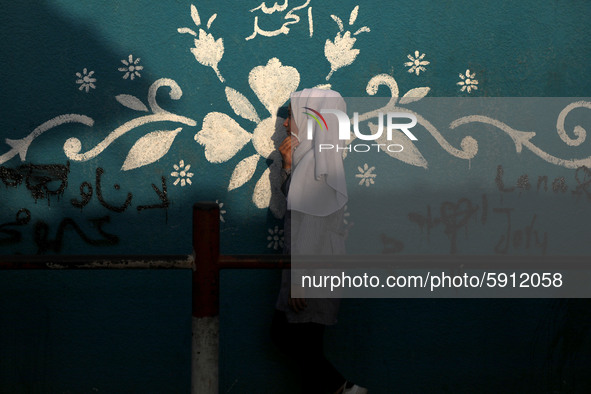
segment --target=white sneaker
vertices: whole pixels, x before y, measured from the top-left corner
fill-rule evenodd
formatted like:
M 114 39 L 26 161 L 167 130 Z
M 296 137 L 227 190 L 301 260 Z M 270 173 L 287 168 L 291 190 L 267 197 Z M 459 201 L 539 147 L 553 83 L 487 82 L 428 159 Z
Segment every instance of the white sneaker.
M 343 390 L 343 394 L 367 394 L 368 392 L 368 390 L 367 389 L 362 387 L 355 384 L 349 388 L 344 387 L 346 388 Z

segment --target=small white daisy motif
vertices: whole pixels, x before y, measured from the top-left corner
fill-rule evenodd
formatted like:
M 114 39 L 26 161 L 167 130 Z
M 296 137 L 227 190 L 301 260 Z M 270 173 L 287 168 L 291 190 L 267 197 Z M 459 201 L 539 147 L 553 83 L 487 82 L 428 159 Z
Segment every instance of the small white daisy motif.
M 275 226 L 274 229 L 268 229 L 269 236 L 268 234 L 267 239 L 269 242 L 266 248 L 271 248 L 275 250 L 278 250 L 281 246 L 281 249 L 284 245 L 284 238 L 283 234 L 284 232 L 283 230 L 278 228 L 278 226 Z
M 465 74 L 460 73 L 459 76 L 461 80 L 456 84 L 461 86 L 461 92 L 466 91 L 470 94 L 472 89 L 477 90 L 478 88 L 478 82 L 475 78 L 475 73 L 470 73 L 470 69 L 467 69 L 465 73 Z
M 365 184 L 366 188 L 370 186 L 370 184 L 374 184 L 374 179 L 377 175 L 377 174 L 371 173 L 375 170 L 375 166 L 369 167 L 367 163 L 365 163 L 363 167 L 358 166 L 359 174 L 354 175 L 358 178 L 361 178 L 359 185 L 361 185 Z
M 143 66 L 139 65 L 140 57 L 133 60 L 133 56 L 130 54 L 127 60 L 124 59 L 120 61 L 126 66 L 118 68 L 119 71 L 124 72 L 123 79 L 128 79 L 129 77 L 132 81 L 136 77 L 141 77 L 139 71 L 143 70 Z
M 77 71 L 76 75 L 78 78 L 75 82 L 80 85 L 79 90 L 81 90 L 85 89 L 86 93 L 88 93 L 90 89 L 91 88 L 95 89 L 97 87 L 93 84 L 96 82 L 96 78 L 93 77 L 94 71 L 87 72 L 87 68 L 84 68 L 82 73 L 78 72 Z
M 426 68 L 424 66 L 431 64 L 429 61 L 423 60 L 426 54 L 420 54 L 419 50 L 414 52 L 414 58 L 411 54 L 407 55 L 407 56 L 410 61 L 403 64 L 407 67 L 409 67 L 408 72 L 410 73 L 414 73 L 418 76 L 421 71 L 426 71 Z
M 174 164 L 173 167 L 176 171 L 172 172 L 170 175 L 177 178 L 172 185 L 176 185 L 180 182 L 182 187 L 187 184 L 191 185 L 192 183 L 190 179 L 194 174 L 187 171 L 192 167 L 188 163 L 185 167 L 184 160 L 181 160 L 179 165 Z
M 349 223 L 350 216 L 350 212 L 348 212 L 348 205 L 345 205 L 344 209 L 343 220 L 344 225 L 348 225 Z
M 220 220 L 221 222 L 225 222 L 223 216 L 226 212 L 227 211 L 223 209 L 224 203 L 220 202 L 218 201 L 220 200 L 215 200 L 219 207 L 220 216 Z

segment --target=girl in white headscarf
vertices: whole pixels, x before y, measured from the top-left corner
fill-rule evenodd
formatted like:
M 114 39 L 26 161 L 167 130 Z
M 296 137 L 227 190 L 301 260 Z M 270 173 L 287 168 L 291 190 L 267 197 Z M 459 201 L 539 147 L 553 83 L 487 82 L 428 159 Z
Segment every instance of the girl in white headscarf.
M 338 124 L 336 116 L 330 114 L 319 119 L 318 114 L 321 109 L 336 109 L 346 113 L 346 103 L 338 92 L 321 89 L 306 89 L 292 94 L 288 117 L 283 124 L 289 135 L 279 148 L 283 158 L 283 190 L 287 197 L 287 211 L 284 222 L 285 248 L 283 253 L 310 255 L 345 254 L 343 221 L 344 207 L 348 199 L 341 151 L 335 147 L 343 147 L 344 141 L 338 141 Z M 307 393 L 367 393 L 365 389 L 346 381 L 325 357 L 323 350 L 323 338 L 325 325 L 336 324 L 340 298 L 305 298 L 305 290 L 295 278 L 293 284 L 289 270 L 284 270 L 272 328 L 272 338 L 279 347 L 295 358 L 302 367 L 303 391 Z M 333 149 L 320 149 L 321 145 Z M 307 121 L 315 116 L 317 120 Z

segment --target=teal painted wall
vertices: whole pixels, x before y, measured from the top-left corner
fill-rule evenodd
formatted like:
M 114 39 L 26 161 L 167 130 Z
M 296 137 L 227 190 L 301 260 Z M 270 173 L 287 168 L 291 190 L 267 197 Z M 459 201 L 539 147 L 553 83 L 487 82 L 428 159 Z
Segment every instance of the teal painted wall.
M 410 91 L 434 97 L 587 97 L 591 87 L 588 75 L 591 4 L 586 1 L 407 2 L 285 1 L 265 13 L 259 1 L 225 2 L 184 2 L 83 2 L 65 1 L 21 1 L 5 6 L 0 21 L 2 60 L 0 104 L 4 110 L 0 125 L 6 143 L 0 146 L 1 173 L 0 254 L 191 254 L 191 205 L 198 200 L 216 200 L 222 205 L 222 252 L 227 253 L 279 253 L 280 245 L 267 238 L 282 228 L 283 202 L 277 191 L 277 145 L 282 131 L 277 113 L 293 90 L 327 84 L 347 97 L 368 97 L 367 84 L 377 76 L 396 81 L 401 96 Z M 0 389 L 4 392 L 187 392 L 190 384 L 190 272 L 121 272 L 1 272 L 0 277 Z M 551 340 L 589 331 L 589 320 L 579 313 L 587 303 L 544 300 L 350 300 L 343 305 L 339 325 L 329 330 L 327 352 L 346 373 L 377 392 L 391 392 L 393 386 L 407 392 L 497 391 L 507 387 L 572 387 L 577 372 L 589 366 L 588 341 Z M 521 207 L 535 206 L 550 237 L 548 253 L 586 253 L 589 212 L 587 196 L 570 194 L 577 185 L 576 169 L 553 164 L 526 148 L 519 154 L 510 138 L 496 130 L 488 134 L 470 131 L 481 149 L 471 161 L 452 156 L 426 133 L 416 145 L 429 169 L 384 155 L 369 163 L 360 155 L 349 155 L 345 162 L 352 195 L 376 194 L 387 173 L 403 173 L 400 196 L 407 204 L 393 235 L 408 234 L 403 253 L 449 253 L 450 242 L 440 227 L 428 241 L 407 214 L 467 196 L 444 186 L 469 178 L 487 193 L 492 204 Z M 278 271 L 224 272 L 222 282 L 220 387 L 222 392 L 288 392 L 295 378 L 266 337 L 278 284 Z M 502 195 L 494 181 L 500 163 L 508 180 L 524 174 L 566 178 L 568 193 Z M 588 141 L 574 147 L 564 143 L 552 123 L 531 141 L 546 152 L 568 160 L 589 158 Z M 495 254 L 492 244 L 472 234 L 458 240 L 459 253 L 486 247 L 485 253 Z M 577 237 L 568 248 L 559 215 L 551 207 L 565 208 L 577 220 L 564 223 Z M 360 185 L 355 176 L 364 164 L 375 167 L 376 185 Z M 463 136 L 441 127 L 442 135 L 458 148 Z M 411 191 L 412 182 L 422 182 L 428 190 L 417 200 Z M 388 97 L 392 92 L 382 85 L 376 95 Z M 540 249 L 511 252 L 541 254 Z M 481 190 L 466 197 L 481 198 Z

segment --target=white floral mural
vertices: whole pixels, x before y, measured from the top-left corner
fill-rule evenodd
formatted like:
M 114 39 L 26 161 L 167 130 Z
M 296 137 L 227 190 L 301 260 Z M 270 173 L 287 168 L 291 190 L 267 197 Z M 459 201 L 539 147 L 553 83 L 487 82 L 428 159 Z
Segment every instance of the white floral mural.
M 219 207 L 220 217 L 219 215 L 220 222 L 224 223 L 225 222 L 224 215 L 225 215 L 227 211 L 222 207 L 224 207 L 224 203 L 216 199 L 215 201 L 218 205 Z
M 359 173 L 355 175 L 356 178 L 360 178 L 359 185 L 364 185 L 367 187 L 374 184 L 377 174 L 373 173 L 374 169 L 375 171 L 375 166 L 369 167 L 367 163 L 366 163 L 362 166 L 364 167 L 359 166 L 358 171 Z
M 84 90 L 87 94 L 91 89 L 96 89 L 96 84 L 97 79 L 93 76 L 95 72 L 93 71 L 89 71 L 85 67 L 82 72 L 83 73 L 77 72 L 76 75 L 77 79 L 75 84 L 79 84 L 79 90 Z
M 267 248 L 271 249 L 278 250 L 284 246 L 284 231 L 277 226 L 273 228 L 268 230 L 267 241 L 268 241 Z
M 222 38 L 215 39 L 211 33 L 206 32 L 203 28 L 199 28 L 199 34 L 189 28 L 184 27 L 178 29 L 178 32 L 182 34 L 189 34 L 195 37 L 194 42 L 195 47 L 190 49 L 191 51 L 199 63 L 207 67 L 211 67 L 214 71 L 221 82 L 225 82 L 218 68 L 218 64 L 222 58 L 224 53 L 224 46 Z M 191 5 L 191 16 L 196 27 L 201 27 L 201 22 L 197 8 L 193 5 Z M 212 24 L 218 14 L 213 14 L 209 19 L 206 25 L 206 29 L 210 30 Z
M 140 112 L 153 112 L 149 114 L 140 116 L 129 121 L 120 126 L 107 135 L 99 144 L 83 153 L 82 142 L 76 137 L 68 138 L 63 147 L 64 153 L 72 161 L 87 161 L 94 158 L 100 154 L 114 141 L 131 130 L 146 124 L 165 121 L 179 123 L 190 126 L 195 126 L 196 122 L 192 119 L 174 114 L 161 108 L 156 101 L 156 92 L 162 87 L 170 88 L 170 98 L 176 100 L 182 98 L 182 91 L 176 82 L 170 79 L 163 78 L 154 82 L 148 90 L 148 105 L 150 109 L 138 98 L 132 95 L 122 94 L 115 97 L 120 104 L 132 110 Z M 123 163 L 121 170 L 126 171 L 145 166 L 162 158 L 169 150 L 177 134 L 181 132 L 182 126 L 172 130 L 160 130 L 151 132 L 142 137 L 132 146 Z
M 478 80 L 475 79 L 476 75 L 475 73 L 471 73 L 469 69 L 467 69 L 465 73 L 460 73 L 459 75 L 460 81 L 456 84 L 461 86 L 461 87 L 460 91 L 465 92 L 463 91 L 467 91 L 467 93 L 471 93 L 472 90 L 477 90 L 478 88 Z
M 423 58 L 425 58 L 425 53 L 421 54 L 418 50 L 414 52 L 414 58 L 411 54 L 407 55 L 407 56 L 410 61 L 403 64 L 410 69 L 408 69 L 408 73 L 414 73 L 418 76 L 422 72 L 426 71 L 425 67 L 431 63 Z
M 335 15 L 331 15 L 331 17 L 337 24 L 339 31 L 333 41 L 327 39 L 325 44 L 324 53 L 332 68 L 326 77 L 326 81 L 330 79 L 334 72 L 341 68 L 352 64 L 360 53 L 360 49 L 352 49 L 357 39 L 354 37 L 361 33 L 371 31 L 369 27 L 365 26 L 358 29 L 353 33 L 350 31 L 345 31 L 344 25 L 341 19 Z M 348 23 L 352 27 L 357 18 L 359 10 L 359 6 L 357 5 L 350 14 Z
M 277 110 L 286 103 L 290 96 L 298 87 L 300 80 L 299 72 L 293 67 L 284 65 L 276 58 L 272 58 L 263 66 L 256 67 L 251 70 L 248 77 L 249 85 L 259 101 L 266 109 L 269 115 L 262 120 L 252 104 L 245 95 L 229 87 L 225 88 L 226 97 L 235 114 L 253 123 L 252 132 L 244 130 L 236 121 L 226 114 L 218 112 L 210 112 L 204 117 L 202 129 L 195 135 L 195 140 L 205 147 L 205 158 L 212 163 L 223 163 L 234 157 L 247 143 L 251 142 L 257 153 L 241 160 L 235 167 L 229 180 L 228 191 L 239 188 L 251 179 L 254 174 L 260 159 L 269 158 L 273 153 L 277 154 L 275 144 L 272 138 L 277 126 Z M 252 199 L 256 206 L 260 208 L 268 208 L 271 200 L 271 169 L 267 168 L 257 182 Z M 279 213 L 280 208 L 272 207 L 275 213 Z M 275 165 L 280 165 L 276 156 Z
M 277 116 L 277 110 L 288 101 L 290 94 L 299 88 L 311 86 L 318 82 L 301 84 L 300 64 L 285 64 L 277 57 L 272 57 L 247 72 L 248 91 L 240 91 L 227 85 L 219 66 L 225 54 L 224 39 L 213 30 L 218 13 L 212 13 L 204 24 L 195 5 L 189 5 L 188 13 L 195 27 L 175 28 L 178 33 L 193 36 L 193 46 L 187 48 L 200 65 L 211 68 L 233 112 L 228 114 L 215 106 L 202 117 L 199 129 L 192 129 L 195 141 L 204 148 L 205 159 L 212 164 L 222 164 L 234 159 L 239 159 L 227 175 L 227 191 L 232 192 L 255 180 L 251 201 L 258 208 L 270 208 L 276 217 L 282 217 L 284 212 L 280 201 L 272 201 L 278 179 L 280 158 L 276 149 L 280 141 L 273 141 L 275 131 L 281 128 L 282 119 Z M 151 165 L 166 157 L 178 135 L 188 127 L 197 127 L 197 120 L 165 110 L 157 103 L 156 94 L 160 89 L 167 89 L 171 100 L 180 100 L 183 92 L 177 82 L 169 78 L 159 78 L 149 88 L 146 102 L 132 94 L 118 94 L 114 99 L 136 115 L 110 132 L 96 146 L 85 146 L 83 136 L 73 136 L 64 141 L 63 152 L 69 160 L 81 162 L 92 160 L 101 154 L 117 139 L 130 131 L 155 122 L 165 125 L 161 130 L 151 131 L 140 137 L 130 148 L 122 162 L 121 171 L 129 171 Z M 377 127 L 372 119 L 380 112 L 405 111 L 416 115 L 418 125 L 451 156 L 469 161 L 480 151 L 476 139 L 469 135 L 463 136 L 458 147 L 448 141 L 439 130 L 443 127 L 453 130 L 470 123 L 486 123 L 494 126 L 511 137 L 519 154 L 524 147 L 547 162 L 568 168 L 591 167 L 591 157 L 580 159 L 564 159 L 553 156 L 536 146 L 532 140 L 536 133 L 531 131 L 519 131 L 498 120 L 479 115 L 468 115 L 445 125 L 435 125 L 420 114 L 409 110 L 406 105 L 426 97 L 431 89 L 426 86 L 412 88 L 401 96 L 394 76 L 398 70 L 367 77 L 366 94 L 373 97 L 382 85 L 389 89 L 390 101 L 384 106 L 359 115 L 359 122 L 365 122 L 374 134 Z M 337 25 L 338 31 L 334 38 L 318 37 L 313 28 L 314 22 L 312 4 L 309 0 L 296 3 L 285 0 L 270 7 L 264 2 L 248 11 L 254 18 L 254 32 L 242 42 L 269 40 L 288 35 L 297 25 L 304 25 L 307 16 L 309 36 L 324 42 L 324 56 L 330 67 L 325 79 L 329 81 L 334 74 L 355 62 L 362 52 L 356 47 L 358 34 L 372 32 L 370 28 L 359 22 L 361 12 L 358 4 L 343 19 L 336 12 L 325 18 Z M 0 155 L 0 165 L 17 156 L 25 162 L 29 146 L 34 140 L 49 130 L 68 123 L 79 123 L 91 129 L 94 125 L 94 118 L 81 114 L 65 113 L 42 123 L 22 139 L 5 139 L 9 149 Z M 396 153 L 383 150 L 385 154 L 409 165 L 428 168 L 428 161 L 414 144 L 408 140 L 402 132 L 395 130 L 389 143 L 404 143 L 404 151 Z M 557 130 L 561 139 L 570 146 L 578 146 L 586 139 L 586 132 L 580 125 L 574 128 L 575 138 L 571 138 L 565 129 L 564 121 L 568 113 L 577 108 L 591 108 L 591 103 L 580 101 L 567 106 L 560 114 L 557 123 Z M 130 54 L 118 68 L 122 79 L 133 80 L 141 77 L 144 70 L 139 57 Z M 415 50 L 403 65 L 408 73 L 418 76 L 427 71 L 431 62 L 420 50 Z M 476 73 L 468 69 L 459 74 L 459 81 L 449 79 L 459 91 L 475 95 L 480 85 Z M 88 93 L 95 89 L 97 80 L 95 71 L 85 68 L 80 72 L 75 72 L 78 90 Z M 166 165 L 174 167 L 174 185 L 191 185 L 190 165 L 182 162 Z M 358 176 L 361 185 L 368 187 L 373 183 L 376 174 L 365 164 Z M 283 16 L 281 25 L 271 27 L 265 17 L 274 14 Z M 240 155 L 244 147 L 251 143 L 255 153 Z M 256 177 L 257 171 L 267 159 L 270 164 Z M 315 84 L 321 88 L 332 88 L 332 84 Z M 385 135 L 375 142 L 386 144 Z M 240 78 L 240 73 L 234 73 L 233 78 Z
M 188 164 L 185 165 L 184 160 L 181 160 L 178 165 L 174 163 L 173 167 L 175 171 L 171 172 L 171 177 L 176 178 L 173 185 L 176 186 L 180 183 L 181 187 L 184 187 L 186 185 L 191 185 L 192 183 L 191 178 L 195 175 L 189 171 L 192 165 Z
M 128 79 L 133 80 L 137 77 L 141 77 L 140 71 L 144 69 L 139 63 L 141 59 L 139 58 L 133 59 L 133 55 L 131 53 L 127 59 L 122 59 L 121 62 L 125 67 L 119 67 L 118 70 L 123 73 L 122 79 Z

